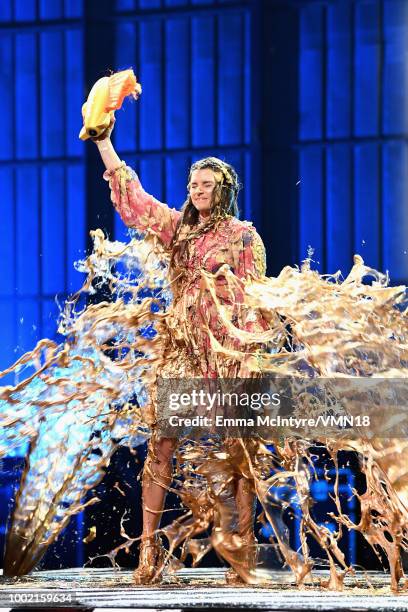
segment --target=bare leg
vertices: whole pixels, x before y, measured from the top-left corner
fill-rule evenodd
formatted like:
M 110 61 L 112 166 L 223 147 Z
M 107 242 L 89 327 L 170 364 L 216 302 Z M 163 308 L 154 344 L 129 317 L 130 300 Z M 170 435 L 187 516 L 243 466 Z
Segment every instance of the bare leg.
M 242 539 L 243 548 L 240 555 L 245 559 L 240 568 L 244 571 L 244 575 L 254 569 L 256 565 L 256 542 L 254 532 L 254 526 L 256 507 L 256 498 L 251 481 L 246 478 L 242 477 L 236 480 L 235 485 L 235 500 L 238 516 L 238 531 L 239 535 Z M 226 583 L 232 585 L 242 583 L 246 581 L 232 566 L 226 574 Z
M 142 498 L 143 526 L 142 537 L 139 555 L 139 564 L 134 574 L 134 579 L 137 584 L 147 584 L 157 582 L 160 578 L 162 567 L 162 549 L 160 540 L 154 535 L 159 527 L 164 505 L 167 489 L 171 485 L 172 475 L 172 460 L 177 440 L 166 438 L 157 438 L 154 433 L 148 445 L 148 454 L 144 467 L 142 483 Z
M 155 532 L 159 527 L 167 490 L 171 483 L 172 477 L 172 461 L 176 443 L 175 439 L 165 438 L 157 438 L 153 435 L 148 448 L 148 455 L 145 463 L 142 482 L 142 493 L 143 527 L 142 538 L 153 536 Z
M 254 524 L 256 508 L 256 500 L 251 481 L 246 478 L 242 477 L 238 479 L 236 486 L 236 493 L 235 497 L 238 514 L 239 535 L 244 538 L 253 539 L 254 537 Z

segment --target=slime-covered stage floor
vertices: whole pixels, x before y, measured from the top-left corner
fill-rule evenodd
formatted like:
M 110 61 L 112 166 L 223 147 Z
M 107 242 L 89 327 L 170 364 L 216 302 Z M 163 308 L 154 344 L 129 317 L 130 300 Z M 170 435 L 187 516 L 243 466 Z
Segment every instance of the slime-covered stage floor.
M 389 576 L 378 572 L 359 573 L 346 579 L 344 592 L 321 590 L 318 580 L 326 578 L 327 572 L 314 572 L 316 584 L 307 586 L 302 590 L 295 588 L 291 572 L 277 571 L 273 573 L 273 581 L 263 586 L 225 586 L 224 570 L 207 568 L 181 571 L 174 575 L 166 576 L 162 584 L 148 587 L 133 585 L 132 572 L 125 570 L 80 568 L 76 569 L 34 572 L 28 576 L 16 579 L 0 577 L 0 607 L 8 609 L 19 608 L 31 608 L 35 604 L 44 609 L 58 606 L 71 607 L 83 607 L 89 610 L 123 608 L 138 610 L 155 610 L 252 609 L 277 611 L 324 610 L 336 611 L 389 610 L 408 611 L 408 594 L 393 594 L 389 587 Z M 367 584 L 366 577 L 371 583 L 371 589 Z

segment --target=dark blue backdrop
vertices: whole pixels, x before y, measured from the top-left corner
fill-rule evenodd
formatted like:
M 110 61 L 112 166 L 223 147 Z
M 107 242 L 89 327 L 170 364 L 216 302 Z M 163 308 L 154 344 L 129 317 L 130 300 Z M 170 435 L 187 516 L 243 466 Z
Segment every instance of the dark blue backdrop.
M 354 252 L 360 252 L 370 265 L 389 270 L 394 282 L 408 281 L 407 141 L 408 119 L 407 83 L 408 3 L 404 0 L 307 2 L 179 0 L 124 0 L 93 2 L 78 0 L 3 0 L 0 4 L 0 90 L 3 112 L 0 158 L 1 210 L 0 233 L 0 314 L 2 337 L 0 368 L 31 347 L 38 338 L 55 334 L 56 301 L 76 289 L 82 280 L 71 264 L 85 253 L 88 231 L 100 224 L 118 238 L 124 237 L 124 226 L 111 210 L 105 183 L 100 179 L 102 167 L 91 145 L 78 141 L 81 105 L 92 82 L 108 68 L 118 69 L 133 66 L 145 89 L 139 103 L 127 103 L 119 113 L 114 139 L 122 157 L 137 168 L 147 189 L 176 207 L 185 199 L 187 169 L 193 159 L 212 153 L 236 165 L 244 185 L 241 197 L 242 216 L 255 222 L 267 245 L 270 273 L 277 273 L 283 264 L 300 262 L 311 245 L 321 271 L 349 270 Z
M 72 263 L 84 255 L 89 230 L 101 225 L 117 239 L 126 235 L 121 220 L 114 216 L 95 147 L 78 140 L 81 106 L 93 82 L 109 69 L 133 67 L 143 86 L 143 98 L 118 112 L 114 139 L 121 156 L 138 170 L 146 189 L 176 207 L 185 200 L 187 171 L 192 160 L 213 153 L 236 166 L 244 186 L 241 196 L 242 217 L 254 221 L 266 243 L 270 274 L 278 273 L 283 265 L 299 263 L 311 245 L 315 250 L 314 259 L 322 272 L 350 269 L 353 253 L 359 252 L 371 266 L 389 270 L 393 283 L 408 282 L 407 134 L 408 130 L 407 74 L 408 4 L 405 0 L 115 0 L 0 0 L 0 97 L 3 115 L 0 145 L 0 267 L 1 369 L 33 346 L 40 337 L 54 337 L 58 310 L 55 299 L 62 300 L 82 283 Z

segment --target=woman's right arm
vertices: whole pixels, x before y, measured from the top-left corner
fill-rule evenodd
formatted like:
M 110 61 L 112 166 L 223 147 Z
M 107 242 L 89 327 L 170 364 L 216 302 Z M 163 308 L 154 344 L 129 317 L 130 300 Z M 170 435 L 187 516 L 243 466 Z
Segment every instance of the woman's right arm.
M 157 236 L 165 246 L 170 246 L 178 222 L 181 216 L 180 212 L 170 208 L 149 194 L 145 192 L 136 173 L 121 161 L 114 148 L 109 136 L 95 141 L 106 168 L 104 177 L 109 183 L 111 191 L 111 199 L 117 211 L 126 225 Z
M 122 163 L 113 146 L 109 136 L 101 140 L 95 140 L 95 143 L 97 146 L 103 162 L 108 172 L 114 171 L 115 169 L 119 167 Z

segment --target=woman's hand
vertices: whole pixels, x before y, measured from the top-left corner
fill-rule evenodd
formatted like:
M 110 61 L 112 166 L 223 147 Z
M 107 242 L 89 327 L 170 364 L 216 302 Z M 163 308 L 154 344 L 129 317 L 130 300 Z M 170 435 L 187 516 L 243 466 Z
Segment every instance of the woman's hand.
M 116 119 L 113 113 L 112 116 L 109 126 L 97 137 L 93 138 L 90 139 L 94 142 L 100 142 L 109 138 L 110 138 L 111 134 L 113 130 Z

